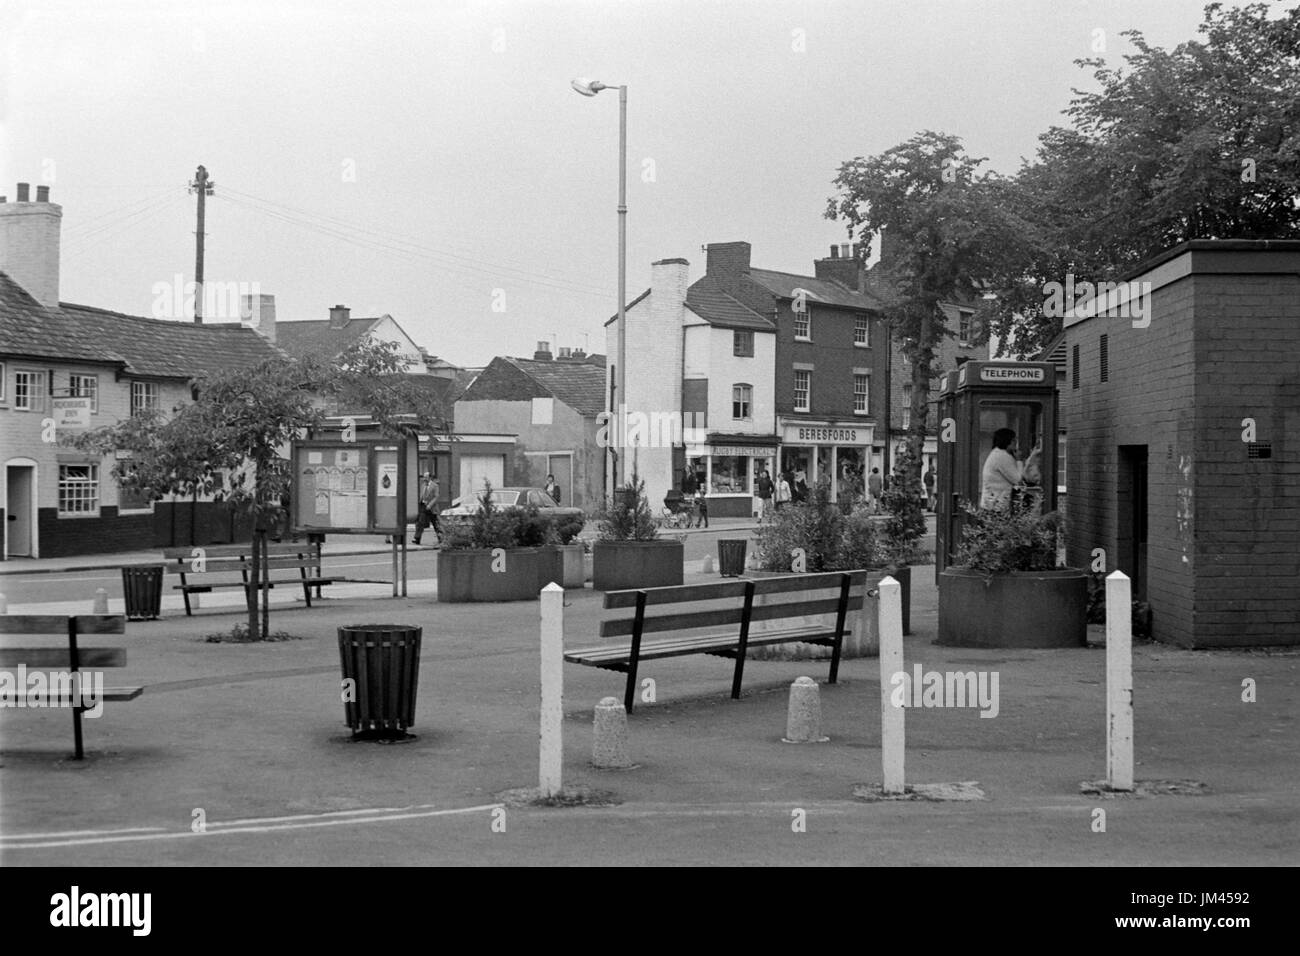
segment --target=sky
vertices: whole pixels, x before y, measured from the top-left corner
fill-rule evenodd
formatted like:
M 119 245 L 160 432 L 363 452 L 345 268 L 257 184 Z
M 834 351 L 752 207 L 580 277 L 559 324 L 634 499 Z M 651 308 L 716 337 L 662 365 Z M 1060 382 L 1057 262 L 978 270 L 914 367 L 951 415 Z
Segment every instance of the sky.
M 754 266 L 807 274 L 833 243 L 849 241 L 843 224 L 823 218 L 840 162 L 885 151 L 924 128 L 954 134 L 998 172 L 1013 173 L 1049 126 L 1062 124 L 1072 88 L 1092 89 L 1091 73 L 1073 62 L 1094 55 L 1118 65 L 1134 28 L 1161 47 L 1195 38 L 1203 0 L 859 0 L 855 2 L 611 0 L 512 2 L 119 2 L 0 2 L 0 193 L 13 201 L 17 181 L 48 185 L 63 210 L 61 299 L 136 314 L 162 314 L 179 296 L 160 293 L 194 279 L 196 198 L 186 188 L 201 163 L 215 184 L 206 204 L 206 280 L 275 296 L 279 322 L 327 318 L 331 305 L 347 305 L 355 316 L 391 314 L 422 347 L 459 365 L 481 366 L 497 354 L 530 355 L 538 342 L 604 352 L 603 324 L 617 309 L 618 96 L 613 89 L 585 99 L 569 87 L 574 76 L 628 85 L 628 298 L 646 289 L 653 260 L 688 258 L 692 281 L 704 272 L 704 243 L 748 240 Z

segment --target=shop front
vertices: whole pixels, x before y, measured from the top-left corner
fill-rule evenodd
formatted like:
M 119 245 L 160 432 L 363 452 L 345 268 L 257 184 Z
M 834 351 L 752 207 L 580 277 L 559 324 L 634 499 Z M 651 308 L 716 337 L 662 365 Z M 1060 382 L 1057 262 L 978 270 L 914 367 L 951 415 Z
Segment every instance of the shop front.
M 710 517 L 751 517 L 754 512 L 754 496 L 757 478 L 764 468 L 775 478 L 777 436 L 745 436 L 744 444 L 731 442 L 716 436 L 711 436 L 707 443 L 686 445 L 686 469 L 694 474 L 697 485 L 706 489 Z M 680 477 L 676 486 L 681 487 Z
M 804 484 L 811 490 L 821 478 L 829 479 L 832 501 L 856 499 L 861 496 L 872 465 L 871 453 L 874 427 L 860 422 L 835 422 L 783 421 L 777 420 L 782 443 L 779 456 L 781 472 L 790 472 L 797 490 Z

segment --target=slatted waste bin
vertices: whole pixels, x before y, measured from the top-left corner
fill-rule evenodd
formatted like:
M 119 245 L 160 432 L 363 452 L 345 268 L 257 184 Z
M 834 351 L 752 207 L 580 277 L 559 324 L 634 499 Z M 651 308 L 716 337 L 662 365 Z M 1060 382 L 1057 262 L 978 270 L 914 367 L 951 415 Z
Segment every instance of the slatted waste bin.
M 158 619 L 160 615 L 164 570 L 163 565 L 122 566 L 123 589 L 125 609 L 125 616 L 130 620 Z
M 414 724 L 422 627 L 397 624 L 366 624 L 338 628 L 338 636 L 343 678 L 342 692 L 346 722 L 351 729 L 354 740 L 402 740 L 411 736 L 406 732 Z
M 724 539 L 718 541 L 718 555 L 719 575 L 724 576 L 739 576 L 744 574 L 747 543 L 746 539 Z

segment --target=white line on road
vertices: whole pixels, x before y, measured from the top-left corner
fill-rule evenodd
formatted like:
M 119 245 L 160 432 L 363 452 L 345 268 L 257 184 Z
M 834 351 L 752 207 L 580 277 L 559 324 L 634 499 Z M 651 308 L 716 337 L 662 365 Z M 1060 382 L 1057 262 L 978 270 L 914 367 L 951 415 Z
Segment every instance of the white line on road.
M 483 812 L 499 808 L 503 804 L 495 803 L 480 806 L 409 813 L 393 813 L 383 808 L 367 811 L 342 811 L 355 816 L 348 818 L 321 819 L 327 816 L 334 817 L 337 812 L 319 815 L 308 822 L 282 822 L 264 826 L 233 825 L 244 821 L 228 821 L 225 829 L 209 829 L 199 833 L 188 830 L 184 831 L 98 837 L 83 839 L 66 839 L 32 843 L 11 843 L 9 838 L 0 842 L 0 849 L 10 850 L 50 848 L 113 843 L 191 838 L 240 833 L 264 833 L 287 830 L 402 820 Z M 302 820 L 302 816 L 271 818 L 283 821 Z M 382 814 L 362 817 L 354 815 L 360 813 Z

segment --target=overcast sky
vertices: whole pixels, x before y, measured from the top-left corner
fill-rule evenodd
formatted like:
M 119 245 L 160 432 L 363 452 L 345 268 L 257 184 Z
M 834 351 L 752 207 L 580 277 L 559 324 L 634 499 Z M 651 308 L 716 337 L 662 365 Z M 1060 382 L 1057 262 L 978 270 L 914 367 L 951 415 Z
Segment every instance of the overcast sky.
M 840 161 L 882 151 L 924 128 L 953 133 L 994 169 L 1012 173 L 1090 74 L 1073 64 L 1101 42 L 1111 63 L 1129 48 L 1120 31 L 1137 28 L 1165 47 L 1195 36 L 1202 0 L 860 0 L 856 2 L 287 2 L 0 2 L 0 193 L 14 200 L 14 183 L 48 184 L 63 209 L 62 300 L 150 315 L 157 284 L 193 279 L 195 199 L 184 187 L 202 162 L 216 185 L 207 207 L 207 279 L 256 286 L 276 296 L 279 321 L 320 318 L 337 302 L 359 315 L 391 314 L 422 346 L 459 364 L 481 365 L 497 354 L 529 355 L 540 338 L 603 352 L 602 322 L 616 310 L 617 92 L 586 99 L 569 89 L 575 75 L 629 86 L 629 299 L 647 287 L 652 260 L 676 255 L 690 259 L 692 280 L 702 273 L 704 243 L 747 239 L 756 266 L 805 273 L 845 232 L 822 215 Z

